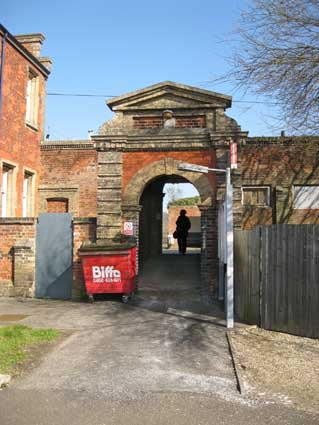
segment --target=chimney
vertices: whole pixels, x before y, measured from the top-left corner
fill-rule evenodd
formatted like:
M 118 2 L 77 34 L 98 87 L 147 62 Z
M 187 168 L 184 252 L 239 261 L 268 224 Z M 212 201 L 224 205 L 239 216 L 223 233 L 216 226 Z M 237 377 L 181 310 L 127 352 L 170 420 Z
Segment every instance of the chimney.
M 24 47 L 38 59 L 40 58 L 41 48 L 42 43 L 45 39 L 44 35 L 40 33 L 34 33 L 36 34 L 32 34 L 16 35 L 15 37 L 23 46 Z
M 40 63 L 48 70 L 50 71 L 52 66 L 52 61 L 50 57 L 43 57 L 39 58 Z

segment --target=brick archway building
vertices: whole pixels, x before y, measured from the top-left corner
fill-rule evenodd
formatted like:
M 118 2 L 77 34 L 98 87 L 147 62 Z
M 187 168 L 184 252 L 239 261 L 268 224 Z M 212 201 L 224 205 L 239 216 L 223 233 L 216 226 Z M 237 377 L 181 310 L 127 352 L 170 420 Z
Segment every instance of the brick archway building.
M 183 161 L 211 167 L 225 167 L 228 157 L 229 141 L 234 140 L 240 143 L 248 134 L 242 131 L 235 121 L 227 117 L 223 111 L 232 105 L 230 97 L 196 88 L 170 82 L 165 82 L 110 100 L 107 105 L 115 112 L 115 117 L 100 127 L 99 134 L 92 137 L 97 154 L 98 172 L 97 203 L 97 243 L 109 244 L 121 234 L 123 220 L 133 221 L 137 241 L 140 260 L 161 252 L 162 190 L 165 183 L 186 181 L 192 183 L 197 189 L 200 195 L 201 225 L 204 230 L 203 234 L 201 263 L 202 271 L 202 284 L 213 290 L 216 278 L 217 250 L 217 191 L 223 188 L 224 182 L 219 180 L 213 175 L 209 176 L 179 171 L 177 166 Z M 165 122 L 167 111 L 169 122 Z

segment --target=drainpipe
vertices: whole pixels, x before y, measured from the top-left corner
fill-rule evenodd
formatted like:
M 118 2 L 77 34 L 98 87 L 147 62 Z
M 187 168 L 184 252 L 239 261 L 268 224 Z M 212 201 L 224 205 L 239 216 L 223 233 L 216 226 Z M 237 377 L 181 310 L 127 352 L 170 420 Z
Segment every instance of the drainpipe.
M 4 67 L 5 53 L 5 49 L 7 34 L 7 32 L 4 32 L 2 39 L 1 48 L 1 54 L 0 73 L 0 128 L 1 130 L 2 111 L 2 100 L 3 94 L 2 96 L 3 88 L 3 81 Z

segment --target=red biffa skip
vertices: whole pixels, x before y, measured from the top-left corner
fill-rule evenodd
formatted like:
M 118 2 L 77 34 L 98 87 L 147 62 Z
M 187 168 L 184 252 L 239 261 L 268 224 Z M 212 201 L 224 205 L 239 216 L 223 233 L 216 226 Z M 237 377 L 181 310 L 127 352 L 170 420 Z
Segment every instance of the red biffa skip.
M 94 294 L 120 293 L 124 302 L 127 302 L 133 295 L 136 289 L 136 246 L 126 250 L 105 252 L 81 252 L 82 264 L 87 294 L 92 302 Z

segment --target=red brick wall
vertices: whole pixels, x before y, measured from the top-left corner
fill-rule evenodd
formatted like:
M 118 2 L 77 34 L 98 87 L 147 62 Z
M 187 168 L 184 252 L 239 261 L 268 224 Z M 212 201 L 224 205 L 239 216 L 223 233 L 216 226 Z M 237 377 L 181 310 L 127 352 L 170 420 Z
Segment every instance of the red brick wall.
M 243 218 L 243 227 L 249 229 L 258 224 L 287 223 L 294 224 L 319 224 L 319 209 L 293 209 L 293 185 L 319 185 L 319 169 L 318 165 L 319 155 L 319 138 L 304 138 L 300 137 L 282 142 L 278 139 L 273 140 L 260 138 L 251 139 L 246 146 L 242 148 L 240 153 L 243 185 L 266 185 L 271 186 L 271 208 L 250 207 L 244 207 Z
M 243 184 L 254 182 L 259 182 L 265 184 L 280 184 L 285 186 L 289 186 L 295 182 L 304 181 L 312 175 L 318 179 L 319 177 L 318 161 L 319 149 L 319 139 L 317 143 L 290 143 L 282 144 L 278 143 L 262 144 L 258 145 L 258 138 L 256 138 L 256 144 L 248 144 L 241 149 L 242 179 Z
M 40 152 L 39 148 L 40 142 L 43 138 L 43 123 L 45 99 L 45 79 L 39 71 L 7 41 L 5 49 L 5 57 L 3 81 L 2 117 L 0 125 L 0 160 L 11 162 L 17 167 L 16 194 L 16 203 L 15 216 L 19 217 L 22 216 L 22 197 L 23 187 L 24 167 L 36 172 L 35 189 L 38 185 L 40 166 Z M 33 69 L 39 77 L 39 94 L 38 129 L 36 130 L 29 127 L 25 124 L 26 109 L 26 94 L 29 68 Z M 37 190 L 35 192 L 35 205 L 37 205 Z M 2 179 L 2 167 L 0 167 L 0 182 Z
M 11 296 L 15 295 L 16 289 L 14 283 L 15 276 L 14 269 L 14 247 L 19 245 L 21 246 L 26 245 L 30 247 L 30 251 L 32 255 L 28 257 L 28 264 L 31 274 L 35 269 L 35 249 L 36 227 L 36 221 L 28 219 L 12 219 L 1 218 L 0 221 L 0 295 Z
M 206 128 L 206 118 L 203 114 L 198 116 L 179 116 L 175 117 L 176 121 L 176 128 Z M 161 128 L 163 127 L 163 121 L 162 117 L 150 116 L 148 117 L 133 117 L 134 124 L 133 125 L 135 129 Z
M 196 206 L 172 206 L 168 208 L 168 234 L 172 234 L 175 231 L 176 227 L 176 221 L 180 213 L 180 210 L 185 209 L 187 212 L 187 217 L 191 220 L 192 217 L 200 217 L 201 214 L 199 208 Z M 189 231 L 192 232 L 192 229 Z
M 166 152 L 162 151 L 158 152 L 145 152 L 123 153 L 123 172 L 122 191 L 124 192 L 127 185 L 134 175 L 143 167 L 154 162 L 167 158 L 171 158 L 182 161 L 211 167 L 215 167 L 215 155 L 213 151 L 206 150 L 208 151 L 182 151 L 178 152 L 174 151 L 170 152 Z M 216 186 L 215 177 L 211 175 L 211 182 L 213 189 Z
M 200 217 L 201 213 L 198 207 L 196 205 L 194 206 L 172 206 L 168 208 L 168 228 L 167 232 L 172 235 L 173 233 L 176 229 L 176 222 L 181 210 L 184 209 L 187 211 L 187 216 L 190 220 L 192 223 L 192 218 L 195 217 Z M 177 247 L 177 241 L 175 238 L 172 246 Z M 190 232 L 194 232 L 194 228 L 192 229 L 191 227 Z
M 5 296 L 26 295 L 30 296 L 34 295 L 35 283 L 34 277 L 35 273 L 35 250 L 36 228 L 36 220 L 24 219 L 15 219 L 0 219 L 0 296 Z M 73 288 L 72 293 L 73 297 L 79 297 L 85 295 L 85 289 L 80 257 L 79 258 L 78 251 L 83 242 L 88 240 L 94 242 L 96 239 L 96 220 L 93 218 L 82 218 L 74 220 L 73 249 Z M 31 248 L 26 250 L 25 259 L 26 264 L 23 264 L 23 256 L 19 251 L 19 261 L 22 262 L 21 267 L 23 267 L 22 273 L 22 282 L 17 282 L 17 275 L 22 270 L 16 267 L 17 257 L 15 255 L 15 247 L 22 247 L 25 245 Z M 25 289 L 25 281 L 30 282 L 30 274 L 33 279 L 31 291 Z
M 273 224 L 273 211 L 271 207 L 258 207 L 246 206 L 243 211 L 242 224 L 242 228 L 246 230 L 250 230 L 251 229 L 258 225 L 269 225 Z
M 94 242 L 96 239 L 96 222 L 93 218 L 91 219 L 80 219 L 74 219 L 73 248 L 73 285 L 72 296 L 75 298 L 81 297 L 86 294 L 82 269 L 81 260 L 78 251 L 84 241 L 89 241 Z
M 50 213 L 67 213 L 68 211 L 68 200 L 66 199 L 48 199 L 47 204 L 47 212 Z
M 176 128 L 205 128 L 206 126 L 206 117 L 203 115 L 199 115 L 201 116 L 176 117 Z
M 78 217 L 92 217 L 96 216 L 97 182 L 97 152 L 93 149 L 50 149 L 41 151 L 41 187 L 50 186 L 73 187 L 77 185 L 79 189 L 78 196 Z M 55 197 L 56 193 L 52 192 L 51 197 Z

